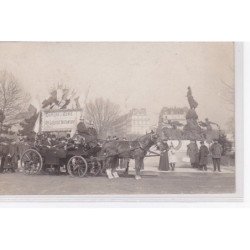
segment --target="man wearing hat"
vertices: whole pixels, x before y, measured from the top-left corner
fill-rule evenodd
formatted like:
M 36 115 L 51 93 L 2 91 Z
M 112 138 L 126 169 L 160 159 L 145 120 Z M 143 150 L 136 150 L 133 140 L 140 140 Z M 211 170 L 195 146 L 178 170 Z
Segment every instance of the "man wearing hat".
M 95 128 L 94 129 L 94 124 L 95 123 L 91 122 L 89 124 L 88 130 L 87 128 L 88 135 L 87 139 L 89 143 L 90 146 L 93 147 L 97 146 L 97 132 Z
M 199 151 L 199 169 L 205 171 L 203 170 L 207 171 L 207 167 L 208 159 L 209 152 L 208 148 L 204 143 L 204 141 L 201 141 L 200 143 L 201 145 Z
M 218 172 L 221 172 L 220 166 L 220 162 L 223 150 L 222 146 L 221 145 L 218 141 L 219 140 L 214 140 L 214 142 L 211 147 L 210 150 L 210 151 L 212 155 L 213 164 L 214 168 L 214 173 L 218 168 Z
M 97 135 L 97 132 L 95 128 L 94 127 L 94 123 L 92 122 L 90 122 L 88 129 L 89 136 L 90 135 L 94 137 L 98 136 Z
M 196 141 L 192 140 L 191 140 L 189 144 L 187 146 L 187 155 L 190 159 L 191 166 L 194 168 L 198 168 L 199 158 L 199 151 L 198 147 L 196 143 Z
M 84 122 L 84 119 L 81 115 L 80 121 L 77 126 L 77 133 L 82 136 L 85 136 L 87 133 L 88 135 L 87 128 Z

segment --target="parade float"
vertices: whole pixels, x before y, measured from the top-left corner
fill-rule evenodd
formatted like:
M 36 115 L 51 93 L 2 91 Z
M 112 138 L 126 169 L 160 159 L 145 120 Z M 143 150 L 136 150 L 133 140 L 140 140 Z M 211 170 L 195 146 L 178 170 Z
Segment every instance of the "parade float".
M 34 126 L 34 132 L 39 133 L 55 133 L 58 135 L 64 135 L 67 133 L 72 133 L 80 119 L 83 114 L 83 111 L 79 103 L 79 96 L 76 96 L 76 92 L 74 90 L 70 92 L 70 90 L 59 85 L 55 90 L 51 91 L 50 95 L 47 99 L 43 100 L 40 111 L 38 112 L 38 116 Z
M 39 174 L 40 172 L 52 169 L 55 172 L 60 172 L 60 167 L 65 167 L 66 171 L 73 177 L 83 177 L 87 174 L 93 176 L 97 176 L 100 172 L 102 167 L 101 163 L 101 159 L 97 157 L 97 153 L 100 151 L 100 147 L 97 142 L 97 138 L 95 137 L 96 143 L 92 142 L 92 144 L 84 137 L 76 134 L 76 129 L 80 120 L 83 120 L 83 111 L 80 106 L 79 101 L 79 97 L 76 97 L 74 91 L 70 92 L 67 88 L 63 89 L 61 85 L 55 90 L 51 91 L 50 96 L 42 102 L 41 109 L 38 113 L 33 130 L 36 135 L 35 141 L 32 146 L 23 152 L 20 160 L 22 169 L 24 174 L 31 175 Z M 70 138 L 66 138 L 67 134 L 71 134 Z M 53 143 L 51 138 L 56 138 Z M 86 134 L 86 137 L 91 136 L 90 134 Z

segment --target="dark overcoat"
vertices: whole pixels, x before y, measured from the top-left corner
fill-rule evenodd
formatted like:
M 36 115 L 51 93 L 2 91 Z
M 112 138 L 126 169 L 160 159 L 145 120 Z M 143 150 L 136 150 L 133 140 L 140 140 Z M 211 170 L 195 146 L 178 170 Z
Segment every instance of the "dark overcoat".
M 208 146 L 202 145 L 201 146 L 199 152 L 199 165 L 207 165 L 208 163 L 208 157 L 209 151 L 207 147 Z
M 193 164 L 198 163 L 199 161 L 199 150 L 197 144 L 193 142 L 192 141 L 189 145 L 188 143 L 187 150 L 187 155 L 188 155 L 190 159 L 190 163 Z
M 167 143 L 162 143 L 160 146 L 160 152 L 161 150 L 160 157 L 159 166 L 159 170 L 166 171 L 167 171 L 171 168 L 169 168 L 169 163 L 168 152 L 169 148 Z

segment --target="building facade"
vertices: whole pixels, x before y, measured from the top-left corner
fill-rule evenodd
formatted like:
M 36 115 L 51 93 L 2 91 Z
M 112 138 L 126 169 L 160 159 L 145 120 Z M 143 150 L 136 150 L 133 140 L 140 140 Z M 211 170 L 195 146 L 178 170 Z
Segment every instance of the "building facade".
M 128 113 L 119 117 L 113 124 L 113 126 L 110 132 L 111 135 L 115 135 L 119 137 L 128 137 L 132 135 L 142 135 L 146 133 L 146 132 L 150 132 L 150 119 L 147 114 L 147 112 L 145 108 L 141 108 L 143 109 L 133 109 Z
M 188 108 L 184 107 L 183 108 L 173 107 L 163 107 L 161 111 L 160 110 L 159 119 L 159 124 L 157 125 L 162 126 L 163 124 L 167 124 L 170 122 L 177 122 L 182 124 L 186 124 L 186 114 L 188 110 Z

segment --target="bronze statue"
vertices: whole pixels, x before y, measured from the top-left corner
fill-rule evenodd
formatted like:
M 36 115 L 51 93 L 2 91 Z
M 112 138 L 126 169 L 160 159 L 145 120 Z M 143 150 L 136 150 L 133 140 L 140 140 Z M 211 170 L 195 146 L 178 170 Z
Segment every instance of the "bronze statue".
M 201 127 L 205 127 L 207 130 L 208 131 L 212 131 L 213 129 L 211 125 L 216 125 L 218 129 L 219 130 L 220 130 L 220 126 L 216 123 L 212 122 L 207 118 L 206 117 L 205 122 L 200 121 L 199 124 Z
M 194 109 L 197 108 L 198 104 L 197 101 L 194 100 L 192 93 L 191 87 L 189 85 L 188 89 L 187 96 L 190 108 L 190 109 Z

